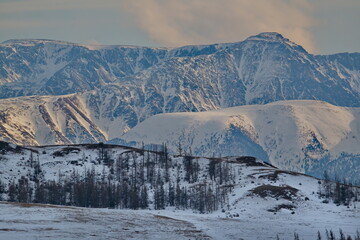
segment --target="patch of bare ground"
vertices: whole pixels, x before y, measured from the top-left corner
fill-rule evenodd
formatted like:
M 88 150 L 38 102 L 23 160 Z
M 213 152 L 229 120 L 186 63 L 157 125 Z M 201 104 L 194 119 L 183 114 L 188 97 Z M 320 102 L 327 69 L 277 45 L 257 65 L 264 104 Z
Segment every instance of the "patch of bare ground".
M 294 210 L 296 207 L 295 205 L 289 204 L 281 204 L 271 209 L 269 209 L 266 211 L 273 212 L 277 212 L 282 209 Z
M 247 166 L 251 166 L 254 167 L 259 166 L 263 166 L 261 167 L 268 166 L 264 163 L 259 161 L 257 161 L 255 157 L 247 156 L 241 156 L 243 157 L 238 157 L 234 160 L 233 160 L 229 162 L 244 164 Z
M 65 147 L 57 151 L 55 151 L 52 155 L 55 157 L 62 157 L 71 153 L 77 153 L 81 151 L 81 149 L 80 148 L 72 147 Z
M 2 231 L 7 232 L 20 231 L 25 231 L 23 230 L 14 229 L 4 228 L 0 228 L 0 233 Z
M 45 231 L 49 231 L 60 230 L 58 229 L 50 227 L 46 227 L 48 228 L 36 228 L 35 230 L 40 232 Z
M 262 185 L 250 190 L 250 195 L 255 195 L 259 196 L 263 198 L 270 197 L 278 199 L 294 200 L 292 199 L 296 197 L 296 195 L 299 190 L 290 186 L 286 185 L 280 186 L 266 185 Z
M 211 237 L 210 237 L 200 230 L 195 227 L 192 223 L 182 220 L 172 218 L 165 216 L 158 215 L 154 215 L 154 217 L 158 219 L 170 221 L 177 222 L 187 228 L 179 228 L 174 230 L 178 235 L 182 235 L 190 239 L 200 239 L 204 240 L 211 239 Z
M 155 218 L 169 220 L 182 222 L 186 223 L 186 221 L 181 220 L 172 218 L 170 217 L 159 215 L 154 215 Z
M 72 209 L 75 207 L 66 206 L 54 205 L 48 204 L 32 203 L 13 202 L 0 202 L 3 204 L 8 204 L 16 206 L 28 208 L 33 207 L 51 208 L 63 208 Z
M 259 178 L 266 178 L 270 180 L 274 181 L 278 180 L 279 174 L 287 174 L 295 176 L 301 175 L 299 173 L 288 171 L 279 170 L 275 170 L 269 173 L 264 175 L 260 175 Z

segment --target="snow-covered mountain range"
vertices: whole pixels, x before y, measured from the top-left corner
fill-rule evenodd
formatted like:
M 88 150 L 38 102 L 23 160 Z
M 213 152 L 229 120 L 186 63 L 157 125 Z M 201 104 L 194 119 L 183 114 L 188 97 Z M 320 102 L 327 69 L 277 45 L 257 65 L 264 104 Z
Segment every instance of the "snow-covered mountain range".
M 150 117 L 161 113 L 184 112 L 200 112 L 244 105 L 264 104 L 281 100 L 295 100 L 304 99 L 321 100 L 339 106 L 360 107 L 360 53 L 343 53 L 325 56 L 308 53 L 305 49 L 277 33 L 262 33 L 240 42 L 175 48 L 153 48 L 129 46 L 94 46 L 47 40 L 9 40 L 0 45 L 0 139 L 24 145 L 90 143 L 120 138 L 132 141 L 144 141 L 125 133 Z M 327 113 L 328 119 L 339 119 L 328 123 L 321 121 L 320 110 L 305 110 L 318 117 L 310 118 L 302 113 L 292 115 L 291 111 L 279 111 L 277 117 L 258 114 L 259 124 L 255 123 L 247 113 L 243 117 L 226 117 L 236 134 L 223 128 L 209 129 L 210 133 L 216 133 L 212 141 L 198 140 L 204 144 L 193 146 L 192 151 L 199 154 L 232 155 L 246 151 L 260 158 L 289 169 L 313 172 L 318 175 L 328 160 L 339 159 L 342 165 L 353 169 L 359 163 L 356 147 L 358 135 L 356 109 L 339 108 L 324 104 L 335 111 L 346 112 L 344 119 L 339 115 Z M 283 119 L 290 119 L 289 132 L 281 132 Z M 147 136 L 134 129 L 136 133 L 153 142 L 153 136 Z M 175 143 L 170 135 L 160 141 Z M 274 131 L 272 124 L 277 124 L 278 130 Z M 183 132 L 176 132 L 175 136 L 183 136 Z M 334 132 L 333 123 L 340 128 Z M 296 145 L 290 147 L 289 138 Z M 273 117 L 272 123 L 264 119 Z M 263 107 L 275 108 L 276 104 Z M 254 105 L 254 113 L 260 108 Z M 226 133 L 228 137 L 217 137 Z M 334 164 L 333 170 L 341 165 Z
M 47 40 L 10 40 L 0 44 L 0 60 L 1 64 L 0 81 L 0 98 L 34 95 L 60 95 L 81 92 L 88 90 L 100 89 L 107 85 L 115 85 L 128 90 L 131 99 L 137 99 L 145 105 L 153 104 L 152 108 L 148 110 L 149 114 L 176 111 L 196 111 L 250 104 L 261 104 L 278 100 L 301 99 L 316 99 L 343 106 L 359 106 L 360 76 L 360 53 L 345 53 L 323 56 L 310 54 L 306 50 L 277 33 L 263 33 L 248 38 L 242 42 L 199 46 L 187 46 L 173 49 L 126 46 L 92 46 Z
M 0 44 L 0 59 L 2 66 L 0 74 L 1 98 L 31 95 L 57 95 L 97 89 L 109 84 L 115 84 L 123 87 L 135 84 L 143 87 L 142 92 L 163 100 L 158 109 L 172 109 L 173 102 L 179 102 L 178 98 L 186 98 L 185 110 L 201 110 L 205 107 L 229 107 L 238 105 L 262 103 L 288 99 L 320 99 L 338 105 L 359 106 L 360 66 L 360 53 L 345 53 L 326 56 L 313 55 L 277 33 L 263 33 L 250 37 L 243 42 L 197 46 L 188 46 L 174 49 L 125 46 L 91 46 L 48 40 L 10 40 Z
M 11 40 L 0 44 L 0 98 L 9 98 L 21 96 L 76 94 L 59 97 L 44 97 L 22 98 L 0 101 L 2 139 L 25 144 L 77 143 L 110 140 L 124 133 L 149 117 L 159 113 L 174 112 L 197 112 L 250 104 L 263 104 L 279 100 L 302 99 L 322 100 L 340 106 L 360 106 L 360 53 L 350 54 L 346 53 L 327 56 L 312 55 L 299 46 L 277 33 L 262 33 L 237 43 L 219 44 L 199 46 L 188 46 L 174 49 L 125 46 L 91 46 L 48 40 Z M 54 116 L 59 109 L 78 108 L 71 111 L 87 117 L 86 123 L 99 127 L 89 134 L 88 126 L 81 120 L 68 120 L 71 116 L 51 120 L 56 126 L 49 127 L 56 137 L 44 136 L 48 124 L 36 123 L 29 133 L 29 126 L 15 126 L 17 133 L 12 133 L 8 125 L 17 122 L 9 115 L 16 114 L 29 115 L 24 110 L 24 104 L 38 112 L 47 115 Z M 62 131 L 64 138 L 57 133 Z M 73 129 L 77 125 L 78 131 Z

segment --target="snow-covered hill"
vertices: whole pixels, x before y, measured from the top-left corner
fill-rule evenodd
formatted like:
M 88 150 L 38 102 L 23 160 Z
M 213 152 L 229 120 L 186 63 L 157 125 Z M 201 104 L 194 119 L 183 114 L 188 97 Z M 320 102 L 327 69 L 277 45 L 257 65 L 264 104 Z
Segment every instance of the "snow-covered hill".
M 127 239 L 136 234 L 137 238 L 143 239 L 156 237 L 160 239 L 175 231 L 178 239 L 276 239 L 277 235 L 282 239 L 291 239 L 295 231 L 304 239 L 315 239 L 318 231 L 325 237 L 325 230 L 333 230 L 338 235 L 339 227 L 347 234 L 354 236 L 359 227 L 358 222 L 360 215 L 354 196 L 345 198 L 347 206 L 334 204 L 332 200 L 323 198 L 325 181 L 293 172 L 280 170 L 251 157 L 208 158 L 176 157 L 163 158 L 163 154 L 114 145 L 72 145 L 31 147 L 25 148 L 1 142 L 0 197 L 4 200 L 45 202 L 55 204 L 94 206 L 104 206 L 125 196 L 130 196 L 126 203 L 132 202 L 135 196 L 144 197 L 138 192 L 131 192 L 134 188 L 139 190 L 147 189 L 147 207 L 128 205 L 121 201 L 112 208 L 144 208 L 149 210 L 125 211 L 102 209 L 89 209 L 24 203 L 0 204 L 1 215 L 0 228 L 1 236 L 8 238 L 20 238 L 26 236 L 30 239 L 38 239 L 40 234 L 45 234 L 50 239 L 66 238 L 71 239 L 80 236 L 92 237 L 121 238 Z M 159 194 L 163 194 L 165 205 L 158 208 Z M 359 195 L 359 188 L 352 187 L 353 193 Z M 334 183 L 331 191 L 336 191 Z M 102 200 L 97 203 L 94 199 Z M 171 203 L 173 196 L 175 201 Z
M 111 141 L 132 144 L 139 146 L 150 144 L 160 144 L 165 143 L 175 153 L 179 153 L 179 149 L 200 156 L 229 156 L 250 155 L 269 162 L 280 168 L 284 169 L 303 172 L 321 177 L 325 169 L 341 178 L 345 177 L 354 181 L 359 181 L 360 167 L 360 108 L 348 108 L 335 106 L 321 101 L 299 100 L 281 101 L 263 105 L 242 106 L 212 111 L 196 113 L 173 113 L 156 115 L 146 120 L 135 127 L 122 136 L 122 141 L 118 139 Z
M 250 105 L 196 113 L 183 113 L 161 114 L 151 117 L 138 125 L 137 113 L 140 114 L 142 108 L 120 107 L 122 96 L 117 96 L 112 92 L 108 91 L 101 94 L 90 92 L 63 96 L 31 97 L 25 97 L 1 100 L 0 109 L 2 113 L 0 133 L 3 140 L 25 145 L 88 143 L 104 142 L 110 140 L 110 142 L 137 146 L 166 143 L 173 153 L 179 153 L 179 147 L 185 152 L 200 156 L 226 156 L 249 155 L 269 162 L 283 169 L 298 171 L 321 177 L 325 169 L 338 177 L 345 177 L 354 181 L 359 181 L 360 161 L 360 133 L 359 108 L 348 108 L 335 106 L 321 101 L 301 100 L 283 101 L 262 105 Z M 127 115 L 120 114 L 119 109 L 127 111 Z M 106 102 L 110 104 L 100 104 Z

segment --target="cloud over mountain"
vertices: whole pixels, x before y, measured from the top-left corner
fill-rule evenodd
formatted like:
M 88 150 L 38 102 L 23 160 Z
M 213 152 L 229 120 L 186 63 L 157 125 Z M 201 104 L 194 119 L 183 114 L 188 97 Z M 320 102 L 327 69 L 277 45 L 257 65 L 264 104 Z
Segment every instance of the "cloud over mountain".
M 126 0 L 124 3 L 124 7 L 132 12 L 136 22 L 143 30 L 149 34 L 151 38 L 160 43 L 171 46 L 176 46 L 188 44 L 197 44 L 201 43 L 237 41 L 257 32 L 270 31 L 274 31 L 279 32 L 301 44 L 311 52 L 314 52 L 316 49 L 313 43 L 313 36 L 310 29 L 316 22 L 315 18 L 310 15 L 312 7 L 309 1 L 265 0 L 256 1 L 236 0 L 231 0 L 219 1 L 215 0 L 201 1 L 196 1 L 188 0 L 184 1 L 168 0 L 167 1 L 157 0 L 134 1 Z

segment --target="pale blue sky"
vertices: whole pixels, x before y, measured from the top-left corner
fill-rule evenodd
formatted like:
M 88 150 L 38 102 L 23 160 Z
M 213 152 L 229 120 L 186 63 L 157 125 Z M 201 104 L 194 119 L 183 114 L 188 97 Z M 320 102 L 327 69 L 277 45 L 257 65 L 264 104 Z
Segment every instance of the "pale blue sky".
M 240 41 L 251 35 L 266 31 L 277 31 L 295 42 L 304 46 L 309 52 L 323 54 L 342 52 L 360 52 L 360 0 L 255 0 L 251 1 L 245 0 L 103 0 L 99 1 L 93 0 L 0 0 L 0 42 L 10 39 L 25 38 L 36 38 L 61 40 L 79 43 L 155 46 L 178 46 L 190 44 L 205 44 L 219 42 L 231 42 Z

